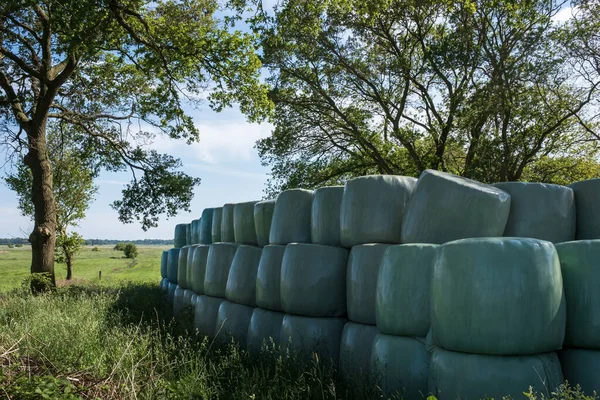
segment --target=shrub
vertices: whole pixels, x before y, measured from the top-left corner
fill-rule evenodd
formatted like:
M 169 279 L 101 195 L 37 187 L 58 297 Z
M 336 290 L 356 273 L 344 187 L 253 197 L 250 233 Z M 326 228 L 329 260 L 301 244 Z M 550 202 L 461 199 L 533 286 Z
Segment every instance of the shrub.
M 137 246 L 135 244 L 129 243 L 128 243 L 123 250 L 126 257 L 129 258 L 136 258 L 138 254 Z
M 23 247 L 23 244 L 15 244 L 14 246 L 18 248 Z
M 94 252 L 98 252 L 100 251 L 98 247 L 96 246 L 94 247 L 93 247 L 91 251 Z
M 118 242 L 114 247 L 113 250 L 120 251 L 124 251 L 127 244 L 122 242 Z
M 12 248 L 16 247 L 12 244 L 8 244 L 8 246 L 7 244 L 8 248 Z

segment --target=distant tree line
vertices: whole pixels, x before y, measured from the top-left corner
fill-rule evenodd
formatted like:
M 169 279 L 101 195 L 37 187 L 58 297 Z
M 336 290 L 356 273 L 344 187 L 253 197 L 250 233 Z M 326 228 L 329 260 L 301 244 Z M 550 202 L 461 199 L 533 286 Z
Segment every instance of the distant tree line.
M 85 239 L 85 245 L 115 245 L 119 243 L 132 243 L 138 245 L 172 245 L 174 240 L 158 239 L 130 240 L 99 239 Z M 7 245 L 11 244 L 15 245 L 17 244 L 26 245 L 30 244 L 26 238 L 0 238 L 0 245 Z

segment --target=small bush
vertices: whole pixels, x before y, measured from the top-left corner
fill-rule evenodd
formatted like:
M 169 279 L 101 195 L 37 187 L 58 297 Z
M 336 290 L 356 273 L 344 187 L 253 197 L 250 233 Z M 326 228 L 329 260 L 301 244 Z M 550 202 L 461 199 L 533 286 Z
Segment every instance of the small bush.
M 8 244 L 8 246 L 7 244 L 8 248 L 12 248 L 16 247 L 12 244 Z
M 14 246 L 18 248 L 23 247 L 23 244 L 15 244 Z
M 131 243 L 128 243 L 123 250 L 126 257 L 134 259 L 135 258 L 138 256 L 138 250 L 136 245 Z
M 113 250 L 120 251 L 124 251 L 127 244 L 122 242 L 118 242 L 114 247 Z
M 91 251 L 94 252 L 98 252 L 101 250 L 96 246 L 94 247 L 93 247 Z

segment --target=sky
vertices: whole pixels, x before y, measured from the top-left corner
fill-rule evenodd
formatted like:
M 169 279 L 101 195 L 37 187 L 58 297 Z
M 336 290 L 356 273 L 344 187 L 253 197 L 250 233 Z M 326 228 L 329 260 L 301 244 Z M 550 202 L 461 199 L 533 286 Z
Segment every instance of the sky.
M 131 178 L 128 173 L 102 173 L 96 181 L 99 190 L 94 201 L 88 210 L 85 217 L 75 229 L 85 238 L 129 240 L 144 239 L 172 239 L 175 225 L 189 222 L 200 217 L 204 208 L 219 207 L 226 203 L 233 203 L 262 199 L 270 168 L 262 167 L 254 145 L 257 140 L 268 136 L 273 128 L 270 124 L 251 124 L 246 122 L 245 118 L 237 108 L 227 109 L 220 113 L 213 112 L 206 106 L 190 112 L 200 132 L 200 142 L 188 146 L 183 142 L 158 137 L 152 146 L 161 152 L 167 153 L 182 159 L 183 169 L 189 175 L 201 178 L 201 184 L 195 188 L 190 213 L 181 211 L 177 216 L 167 220 L 165 216 L 161 217 L 158 227 L 143 231 L 139 223 L 123 224 L 119 221 L 117 212 L 110 207 L 110 203 L 121 198 L 121 191 Z M 22 216 L 17 208 L 17 199 L 14 193 L 7 188 L 4 181 L 0 178 L 0 237 L 27 237 L 32 230 L 33 224 L 29 218 Z M 571 15 L 571 9 L 566 7 L 555 16 L 554 21 L 561 22 L 567 20 Z M 3 154 L 0 154 L 0 165 L 4 164 Z M 0 170 L 0 177 L 4 176 L 4 171 Z

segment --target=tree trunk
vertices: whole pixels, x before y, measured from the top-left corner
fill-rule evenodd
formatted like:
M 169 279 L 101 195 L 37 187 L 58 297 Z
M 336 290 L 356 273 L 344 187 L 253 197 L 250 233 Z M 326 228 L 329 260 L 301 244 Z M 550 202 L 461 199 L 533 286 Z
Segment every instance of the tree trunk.
M 68 250 L 69 250 L 66 246 L 62 248 L 65 255 L 66 264 L 67 270 L 66 280 L 71 280 L 72 278 L 72 271 L 73 273 L 72 266 L 72 259 L 71 255 Z
M 52 168 L 47 154 L 46 141 L 46 121 L 45 119 L 36 126 L 32 126 L 28 131 L 29 152 L 24 159 L 25 164 L 31 169 L 33 179 L 32 192 L 32 201 L 34 205 L 34 228 L 29 237 L 32 248 L 32 256 L 31 269 L 32 277 L 31 288 L 33 293 L 49 290 L 55 286 L 54 263 L 54 256 L 56 237 L 56 212 L 53 194 L 53 185 Z

